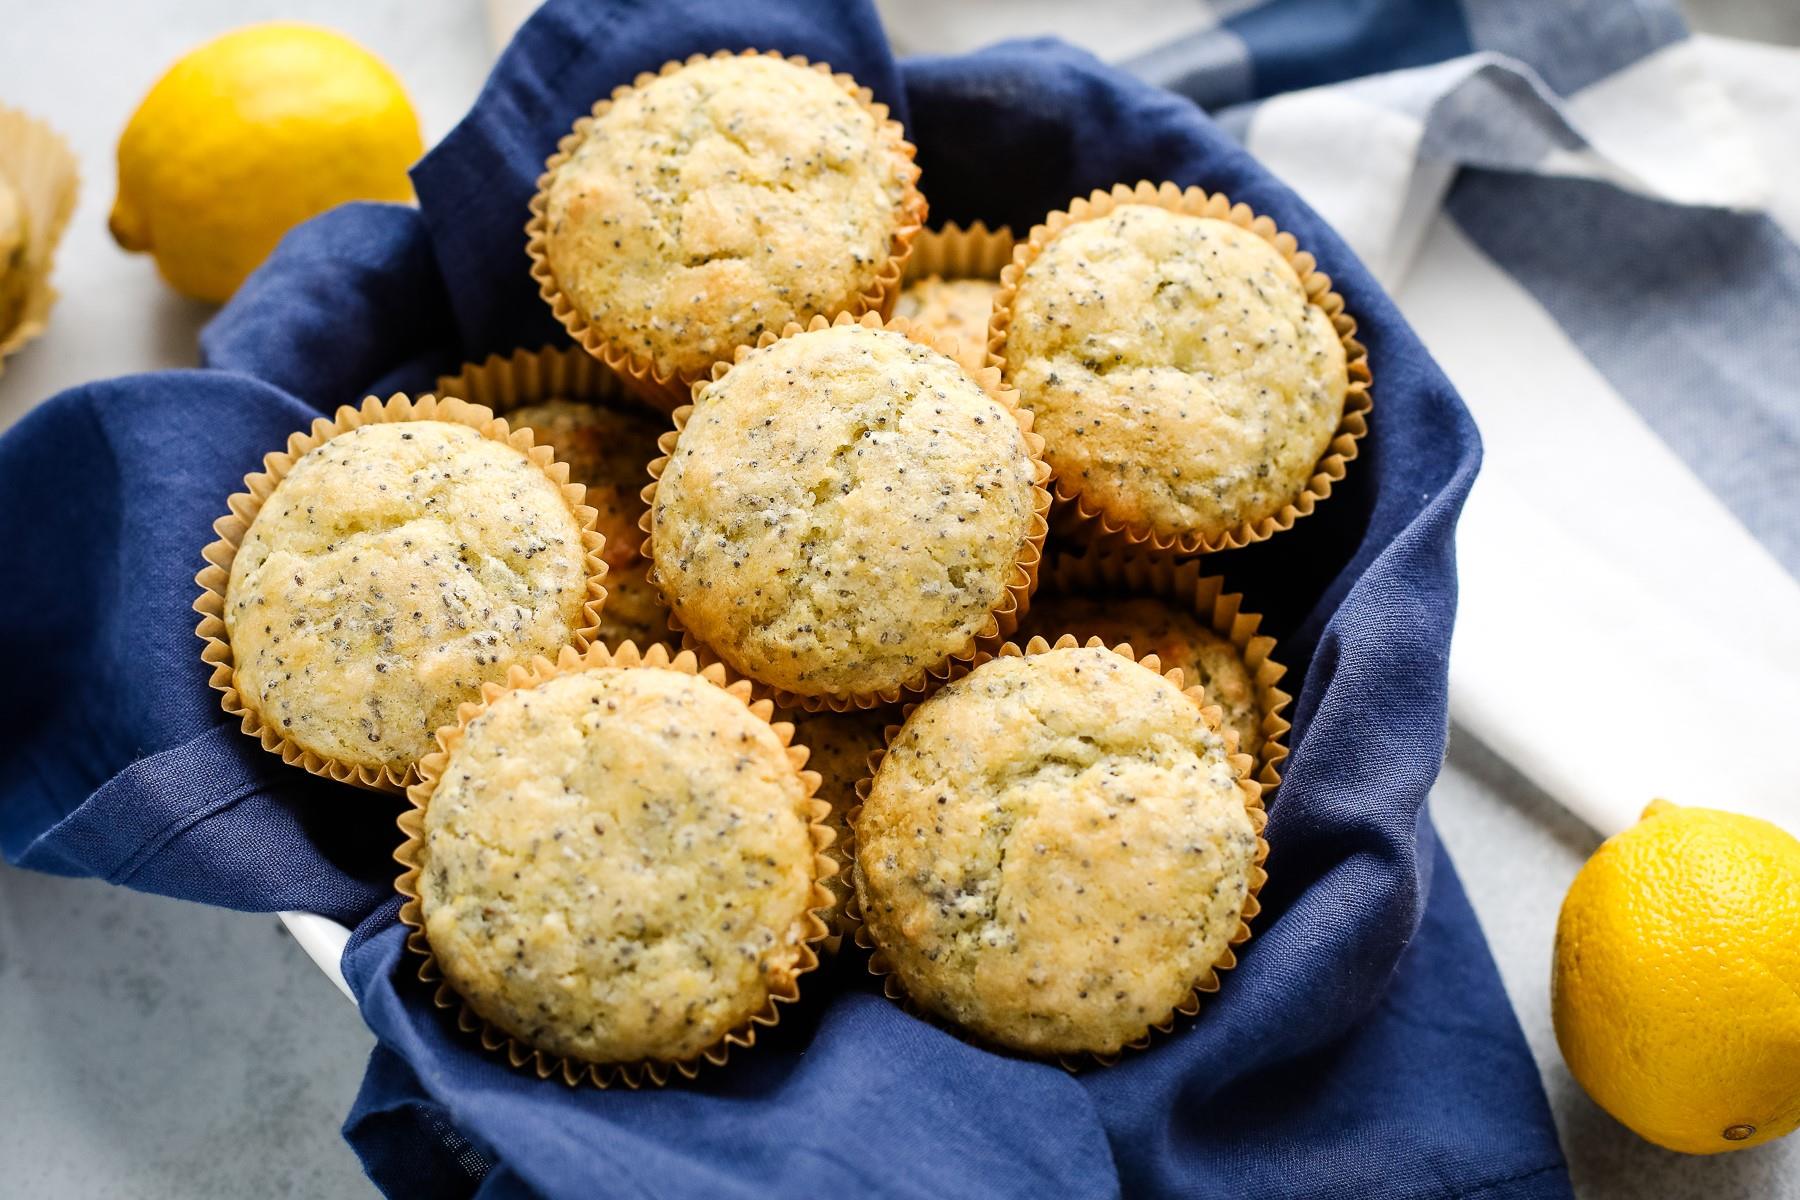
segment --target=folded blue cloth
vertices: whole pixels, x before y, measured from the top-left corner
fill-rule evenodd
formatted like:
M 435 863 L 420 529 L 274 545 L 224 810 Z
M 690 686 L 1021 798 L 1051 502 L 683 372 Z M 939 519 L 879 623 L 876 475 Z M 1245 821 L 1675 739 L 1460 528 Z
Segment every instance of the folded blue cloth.
M 1445 741 L 1445 661 L 1455 596 L 1451 530 L 1480 456 L 1476 432 L 1454 393 L 1379 289 L 1329 229 L 1194 108 L 1055 42 L 1010 43 L 973 56 L 893 62 L 869 6 L 828 0 L 551 1 L 518 35 L 469 116 L 415 171 L 421 208 L 352 204 L 293 233 L 202 336 L 206 369 L 97 383 L 54 397 L 1 440 L 0 641 L 22 682 L 0 696 L 0 848 L 14 862 L 247 909 L 308 908 L 358 925 L 343 966 L 380 1044 L 345 1132 L 382 1188 L 406 1196 L 633 1194 L 720 1197 L 833 1191 L 889 1195 L 1566 1197 L 1567 1179 L 1535 1070 L 1460 887 L 1423 814 Z M 1299 690 L 1287 777 L 1271 809 L 1271 877 L 1253 939 L 1200 1018 L 1113 1068 L 1074 1074 L 977 1050 L 885 1002 L 853 953 L 807 979 L 804 998 L 769 1038 L 693 1084 L 646 1092 L 569 1090 L 507 1068 L 433 1006 L 403 948 L 391 897 L 394 800 L 327 784 L 284 766 L 230 726 L 207 687 L 189 608 L 209 524 L 258 458 L 315 415 L 372 390 L 419 389 L 462 360 L 559 337 L 525 272 L 522 221 L 540 164 L 575 116 L 620 81 L 695 50 L 778 47 L 852 72 L 909 125 L 935 218 L 1028 224 L 1089 188 L 1145 178 L 1204 184 L 1271 215 L 1317 254 L 1360 321 L 1376 375 L 1373 431 L 1345 486 L 1292 533 L 1212 561 L 1266 615 Z

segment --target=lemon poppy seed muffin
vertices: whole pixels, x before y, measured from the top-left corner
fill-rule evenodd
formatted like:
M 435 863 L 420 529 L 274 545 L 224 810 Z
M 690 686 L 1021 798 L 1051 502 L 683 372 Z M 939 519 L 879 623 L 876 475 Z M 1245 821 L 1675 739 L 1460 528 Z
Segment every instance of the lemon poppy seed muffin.
M 1139 1040 L 1183 1005 L 1225 955 L 1246 911 L 1260 847 L 1243 788 L 1220 733 L 1190 696 L 1161 675 L 1108 649 L 1071 647 L 991 660 L 938 692 L 914 711 L 887 750 L 856 823 L 855 880 L 864 921 L 896 978 L 915 1003 L 989 1041 L 1030 1054 L 1110 1053 Z
M 4 175 L 0 175 L 0 339 L 11 331 L 20 317 L 29 281 L 25 257 L 28 244 L 26 214 L 17 192 Z
M 1310 301 L 1295 269 L 1269 241 L 1229 221 L 1180 213 L 1150 204 L 1124 203 L 1095 218 L 1073 221 L 1046 242 L 1018 279 L 1004 341 L 1005 375 L 1032 413 L 1061 487 L 1116 524 L 1155 538 L 1217 539 L 1248 522 L 1272 516 L 1300 496 L 1340 424 L 1349 383 L 1346 351 L 1326 311 Z
M 805 962 L 816 869 L 807 789 L 778 736 L 741 699 L 699 675 L 648 665 L 590 666 L 497 696 L 451 743 L 424 807 L 417 884 L 423 930 L 447 983 L 482 1018 L 541 1051 L 595 1064 L 690 1060 L 791 990 Z
M 231 566 L 223 610 L 241 699 L 269 727 L 325 760 L 402 772 L 431 748 L 434 730 L 455 720 L 458 704 L 478 698 L 482 682 L 502 679 L 509 666 L 570 644 L 581 626 L 588 576 L 582 525 L 561 489 L 525 452 L 462 424 L 433 419 L 368 424 L 333 437 L 301 457 L 271 493 L 244 534 Z
M 597 510 L 596 527 L 606 540 L 603 555 L 610 567 L 621 567 L 638 558 L 643 534 L 638 523 L 645 508 L 640 494 L 649 481 L 648 465 L 659 453 L 656 439 L 667 427 L 666 419 L 646 409 L 554 399 L 520 407 L 503 414 L 513 427 L 529 427 L 539 443 L 550 445 L 558 460 L 568 464 L 570 481 L 586 485 L 585 503 Z
M 651 552 L 658 584 L 682 625 L 737 670 L 794 696 L 864 699 L 912 685 L 970 647 L 1009 593 L 1022 558 L 1033 552 L 1037 468 L 1017 416 L 950 358 L 896 332 L 847 323 L 790 335 L 749 353 L 700 391 L 653 494 Z
M 640 494 L 649 481 L 648 464 L 658 455 L 657 438 L 667 427 L 667 419 L 646 409 L 608 403 L 584 403 L 554 399 L 512 410 L 505 415 L 513 426 L 531 427 L 539 442 L 550 444 L 559 460 L 569 464 L 571 481 L 587 485 L 586 503 L 597 510 L 596 526 L 605 538 L 604 556 L 609 568 L 606 583 L 608 597 L 601 614 L 598 640 L 611 647 L 630 640 L 643 649 L 654 643 L 672 643 L 666 607 L 648 577 L 648 562 L 640 554 L 643 535 L 639 523 L 645 508 Z
M 828 821 L 837 838 L 833 848 L 838 851 L 849 844 L 847 815 L 858 802 L 855 786 L 869 775 L 868 758 L 883 747 L 886 727 L 901 722 L 899 709 L 889 706 L 845 712 L 782 710 L 778 718 L 794 723 L 794 743 L 809 748 L 807 767 L 822 777 L 816 795 L 831 805 Z M 839 874 L 826 882 L 837 899 L 839 913 L 850 892 L 850 879 L 847 863 Z
M 907 284 L 896 303 L 895 315 L 902 318 L 931 337 L 955 344 L 957 361 L 970 371 L 981 370 L 987 363 L 988 326 L 994 297 L 1000 288 L 996 280 L 971 278 L 947 279 L 934 275 Z
M 1164 670 L 1178 666 L 1183 672 L 1185 686 L 1202 686 L 1208 703 L 1220 706 L 1224 727 L 1238 731 L 1238 750 L 1253 756 L 1261 754 L 1263 737 L 1256 681 L 1236 648 L 1196 616 L 1156 596 L 1092 596 L 1058 592 L 1037 597 L 1019 636 L 1039 635 L 1052 642 L 1066 632 L 1081 642 L 1096 636 L 1109 646 L 1129 643 L 1138 655 L 1157 654 Z
M 766 329 L 860 307 L 857 298 L 874 290 L 893 256 L 895 240 L 924 216 L 910 150 L 897 130 L 846 84 L 819 70 L 767 55 L 736 55 L 696 60 L 617 95 L 546 182 L 544 254 L 555 285 L 604 342 L 652 365 L 660 375 L 694 378 Z

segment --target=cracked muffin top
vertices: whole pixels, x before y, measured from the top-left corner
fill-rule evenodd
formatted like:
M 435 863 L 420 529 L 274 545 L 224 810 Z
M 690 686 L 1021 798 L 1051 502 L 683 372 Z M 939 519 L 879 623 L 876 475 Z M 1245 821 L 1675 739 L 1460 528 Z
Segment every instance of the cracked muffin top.
M 589 667 L 496 697 L 451 747 L 425 807 L 418 887 L 425 935 L 449 985 L 482 1017 L 541 1050 L 597 1064 L 690 1059 L 760 1012 L 801 968 L 816 869 L 806 786 L 772 727 L 727 690 L 690 673 L 648 665 Z
M 1032 1054 L 1111 1053 L 1141 1038 L 1183 1004 L 1224 955 L 1241 924 L 1259 847 L 1245 792 L 1220 735 L 1195 702 L 1166 678 L 1108 649 L 1070 647 L 991 660 L 936 693 L 913 712 L 887 750 L 856 825 L 855 880 L 864 921 L 908 994 L 918 1005 L 995 1043 Z
M 332 438 L 301 457 L 268 497 L 243 537 L 232 564 L 223 607 L 238 691 L 266 725 L 327 760 L 401 772 L 432 748 L 435 730 L 454 721 L 459 704 L 478 699 L 482 682 L 503 680 L 508 667 L 572 643 L 581 622 L 588 580 L 581 525 L 560 487 L 526 453 L 461 424 L 431 419 L 365 425 Z
M 845 324 L 792 335 L 750 353 L 700 391 L 652 499 L 654 576 L 682 626 L 742 674 L 800 697 L 863 697 L 914 685 L 930 670 L 967 651 L 1005 597 L 1032 535 L 1036 468 L 1017 416 L 949 357 L 893 331 Z
M 1310 301 L 1294 268 L 1269 241 L 1226 220 L 1175 213 L 1151 204 L 1122 204 L 1104 216 L 1070 223 L 1045 244 L 1018 281 L 1003 353 L 1007 379 L 1033 414 L 1060 484 L 1119 525 L 1167 538 L 1199 535 L 1211 540 L 1278 512 L 1300 496 L 1340 423 L 1349 384 L 1345 349 L 1326 311 Z
M 766 330 L 842 311 L 875 286 L 899 231 L 923 218 L 923 201 L 913 184 L 918 172 L 898 131 L 845 84 L 819 70 L 765 55 L 706 58 L 654 78 L 617 97 L 547 182 L 545 255 L 558 287 L 606 342 L 654 363 L 660 373 L 696 376 Z

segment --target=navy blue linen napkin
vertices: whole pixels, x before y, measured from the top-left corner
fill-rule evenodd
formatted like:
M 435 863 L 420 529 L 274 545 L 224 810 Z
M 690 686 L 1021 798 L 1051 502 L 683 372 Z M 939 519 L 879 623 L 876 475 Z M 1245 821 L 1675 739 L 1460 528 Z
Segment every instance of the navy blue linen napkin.
M 1445 744 L 1445 661 L 1455 601 L 1452 526 L 1480 458 L 1476 431 L 1453 391 L 1382 292 L 1329 229 L 1186 100 L 1146 87 L 1057 42 L 1009 43 L 972 56 L 893 62 L 869 6 L 824 0 L 552 1 L 521 30 L 466 120 L 414 170 L 421 206 L 349 205 L 295 231 L 201 337 L 206 369 L 96 383 L 53 397 L 0 441 L 0 645 L 27 686 L 0 695 L 0 849 L 14 862 L 244 909 L 307 908 L 359 926 L 343 964 L 379 1045 L 345 1132 L 378 1183 L 395 1195 L 758 1195 L 830 1189 L 894 1196 L 1028 1195 L 1562 1197 L 1569 1191 L 1537 1075 L 1465 899 L 1423 813 Z M 649 1093 L 572 1091 L 513 1072 L 435 1009 L 404 953 L 391 895 L 394 801 L 315 780 L 264 753 L 219 711 L 192 633 L 193 574 L 225 497 L 293 428 L 367 391 L 426 388 L 435 372 L 493 351 L 559 339 L 525 272 L 523 217 L 544 156 L 593 98 L 674 56 L 745 45 L 803 54 L 852 73 L 908 123 L 935 218 L 1029 224 L 1089 188 L 1146 178 L 1203 184 L 1271 215 L 1319 257 L 1360 322 L 1375 374 L 1373 430 L 1344 487 L 1291 533 L 1213 561 L 1267 618 L 1300 687 L 1287 777 L 1270 811 L 1271 877 L 1253 939 L 1200 1018 L 1113 1068 L 1075 1075 L 977 1050 L 884 1002 L 853 953 L 813 976 L 775 1034 L 694 1084 Z

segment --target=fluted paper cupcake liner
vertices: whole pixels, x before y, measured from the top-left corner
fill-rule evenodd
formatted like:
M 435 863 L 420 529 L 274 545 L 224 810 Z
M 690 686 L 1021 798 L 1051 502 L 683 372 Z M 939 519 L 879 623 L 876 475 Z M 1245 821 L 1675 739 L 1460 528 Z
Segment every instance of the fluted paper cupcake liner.
M 1234 647 L 1254 683 L 1263 742 L 1254 757 L 1265 803 L 1281 782 L 1280 766 L 1290 754 L 1284 739 L 1292 724 L 1282 715 L 1293 697 L 1277 685 L 1287 670 L 1273 658 L 1277 640 L 1258 633 L 1262 615 L 1242 611 L 1243 594 L 1224 591 L 1224 578 L 1201 574 L 1202 559 L 1176 562 L 1162 556 L 1140 554 L 1126 550 L 1052 555 L 1040 581 L 1043 597 L 1053 594 L 1156 597 L 1193 614 Z
M 441 398 L 456 398 L 491 409 L 497 415 L 504 416 L 514 409 L 557 399 L 640 408 L 646 405 L 617 374 L 580 348 L 546 346 L 536 350 L 521 349 L 507 355 L 493 354 L 478 363 L 464 363 L 455 374 L 440 377 L 433 392 Z M 648 410 L 661 413 L 665 410 L 652 407 Z
M 1028 530 L 1003 592 L 983 627 L 970 636 L 966 644 L 947 652 L 942 662 L 923 665 L 900 684 L 849 695 L 812 696 L 758 682 L 782 707 L 824 710 L 844 711 L 898 702 L 903 695 L 922 694 L 972 660 L 981 649 L 995 647 L 1018 627 L 1035 589 L 1043 551 L 1051 496 L 1045 485 L 1051 469 L 1043 459 L 1043 440 L 1032 430 L 1030 414 L 1018 405 L 1016 393 L 1002 385 L 998 371 L 990 367 L 972 375 L 976 383 L 1018 421 L 1034 471 L 1034 504 Z M 847 324 L 899 333 L 948 355 L 950 350 L 900 319 L 885 320 L 871 311 L 855 318 L 846 312 L 830 320 L 818 315 L 804 326 L 791 322 L 779 333 L 764 331 L 755 346 L 739 346 L 732 362 L 715 363 L 709 378 L 692 384 L 695 399 L 748 355 L 786 338 Z M 655 496 L 662 474 L 695 408 L 691 403 L 674 411 L 675 429 L 662 435 L 662 456 L 650 463 L 651 484 L 643 491 L 647 509 L 642 523 L 646 534 L 644 554 L 653 561 Z M 723 656 L 719 647 L 708 646 L 683 626 L 677 613 L 671 616 L 673 627 L 682 631 L 686 649 Z M 665 586 L 653 564 L 650 579 L 660 587 Z M 672 610 L 677 606 L 664 588 Z
M 901 301 L 905 300 L 906 290 L 933 277 L 944 281 L 977 280 L 990 282 L 997 290 L 1001 271 L 1011 260 L 1016 240 L 1008 227 L 990 230 L 979 220 L 967 227 L 951 223 L 937 229 L 926 229 L 916 240 L 902 280 Z M 970 344 L 957 344 L 953 356 L 966 367 L 976 368 L 988 365 L 985 322 Z M 918 325 L 917 316 L 902 316 Z
M 988 279 L 998 283 L 1003 270 L 1012 260 L 1017 241 L 1010 228 L 1003 226 L 990 230 L 984 222 L 977 221 L 966 227 L 953 222 L 936 229 L 926 229 L 918 235 L 903 275 L 903 284 L 910 284 L 934 275 L 946 279 Z
M 456 723 L 437 731 L 438 749 L 420 760 L 420 779 L 407 791 L 410 806 L 397 820 L 405 840 L 394 856 L 403 869 L 395 885 L 404 901 L 398 916 L 408 929 L 407 948 L 420 959 L 418 979 L 435 986 L 434 1002 L 440 1009 L 455 1010 L 459 1029 L 477 1036 L 484 1049 L 502 1055 L 514 1068 L 530 1070 L 541 1079 L 557 1077 L 572 1088 L 586 1082 L 600 1088 L 621 1084 L 629 1088 L 666 1085 L 675 1074 L 692 1080 L 704 1065 L 723 1066 L 734 1047 L 753 1047 L 758 1029 L 778 1024 L 781 1006 L 799 999 L 799 978 L 819 966 L 818 945 L 826 938 L 834 898 L 825 881 L 838 870 L 829 850 L 836 834 L 824 823 L 830 805 L 816 798 L 818 773 L 805 769 L 808 749 L 792 742 L 792 724 L 773 721 L 770 701 L 753 699 L 749 682 L 732 676 L 721 663 L 704 666 L 687 650 L 671 656 L 666 647 L 655 644 L 642 654 L 630 641 L 613 650 L 597 644 L 581 652 L 566 646 L 554 663 L 543 657 L 510 668 L 504 684 L 484 683 L 480 700 L 461 705 Z M 426 934 L 419 880 L 423 865 L 425 815 L 451 755 L 463 739 L 469 724 L 501 697 L 515 690 L 536 687 L 554 678 L 594 668 L 664 669 L 705 678 L 742 702 L 756 718 L 769 722 L 805 787 L 805 806 L 813 852 L 814 877 L 809 906 L 804 912 L 800 955 L 795 967 L 771 986 L 764 1005 L 704 1050 L 684 1059 L 644 1059 L 626 1063 L 592 1062 L 544 1051 L 481 1016 L 446 980 Z
M 1141 546 L 1149 550 L 1186 555 L 1242 547 L 1291 528 L 1298 519 L 1311 513 L 1346 475 L 1347 464 L 1358 455 L 1357 442 L 1365 435 L 1372 403 L 1369 393 L 1371 379 L 1367 351 L 1355 336 L 1357 325 L 1311 254 L 1300 249 L 1292 235 L 1279 230 L 1272 219 L 1203 189 L 1140 181 L 1135 187 L 1121 183 L 1072 200 L 1068 208 L 1048 215 L 1016 249 L 1011 263 L 1003 270 L 1001 291 L 996 297 L 989 330 L 990 357 L 1008 377 L 1006 344 L 1016 295 L 1025 272 L 1054 238 L 1072 224 L 1104 217 L 1123 204 L 1153 205 L 1180 214 L 1228 221 L 1264 239 L 1280 253 L 1297 274 L 1310 301 L 1328 315 L 1345 350 L 1348 384 L 1339 425 L 1300 493 L 1272 515 L 1246 521 L 1220 535 L 1209 536 L 1193 531 L 1171 536 L 1159 533 L 1147 525 L 1120 521 L 1089 501 L 1070 478 L 1053 478 L 1053 489 L 1060 508 L 1074 517 L 1073 529 L 1094 540 Z
M 357 407 L 342 405 L 331 418 L 317 418 L 309 429 L 291 434 L 284 449 L 264 455 L 263 470 L 245 476 L 244 490 L 228 497 L 229 512 L 212 524 L 218 538 L 201 551 L 208 565 L 194 577 L 202 592 L 193 607 L 202 616 L 195 633 L 203 642 L 202 659 L 211 668 L 210 686 L 220 693 L 222 709 L 239 721 L 243 732 L 287 763 L 319 776 L 373 790 L 400 793 L 418 779 L 416 763 L 397 772 L 390 763 L 377 767 L 330 758 L 299 745 L 277 725 L 264 721 L 258 708 L 238 689 L 232 648 L 224 617 L 231 569 L 241 543 L 266 501 L 304 455 L 331 439 L 366 425 L 427 420 L 445 421 L 470 426 L 487 439 L 507 444 L 527 454 L 558 486 L 582 530 L 588 594 L 573 639 L 576 647 L 584 650 L 598 629 L 600 611 L 605 599 L 603 539 L 595 529 L 595 512 L 584 504 L 585 487 L 567 482 L 567 466 L 556 460 L 549 446 L 537 446 L 529 429 L 513 430 L 487 408 L 457 399 L 395 395 L 384 402 L 370 395 Z
M 656 72 L 644 72 L 597 103 L 559 142 L 556 153 L 547 160 L 530 205 L 530 217 L 525 227 L 531 275 L 556 318 L 582 348 L 616 372 L 647 400 L 669 411 L 687 402 L 693 382 L 706 378 L 707 370 L 664 372 L 652 358 L 621 346 L 605 337 L 560 287 L 548 260 L 548 193 L 555 174 L 569 160 L 597 121 L 628 93 L 687 66 L 714 58 L 766 56 L 781 59 L 779 52 L 748 49 L 737 52 L 725 50 L 669 61 Z M 883 317 L 890 315 L 913 244 L 922 227 L 926 211 L 926 200 L 917 187 L 918 169 L 914 164 L 908 181 L 905 211 L 891 239 L 888 256 L 870 286 L 822 315 L 878 313 Z M 834 73 L 829 66 L 793 54 L 784 60 L 829 76 L 873 115 L 881 132 L 909 162 L 917 155 L 899 123 L 890 118 L 887 106 L 876 101 L 871 90 L 844 73 Z
M 1113 1066 L 1124 1053 L 1149 1048 L 1156 1034 L 1169 1034 L 1179 1018 L 1197 1016 L 1204 995 L 1219 990 L 1219 973 L 1236 967 L 1235 949 L 1251 938 L 1249 923 L 1260 911 L 1258 896 L 1268 877 L 1265 867 L 1269 848 L 1263 835 L 1267 822 L 1260 784 L 1250 776 L 1256 764 L 1250 755 L 1234 751 L 1229 755 L 1258 844 L 1249 873 L 1248 889 L 1237 927 L 1219 958 L 1193 983 L 1187 995 L 1164 1016 L 1150 1023 L 1147 1033 L 1113 1053 L 1090 1051 L 1077 1054 L 1035 1055 L 985 1039 L 920 1004 L 910 996 L 862 913 L 856 827 L 886 752 L 886 747 L 869 755 L 868 775 L 856 785 L 860 803 L 849 813 L 849 834 L 840 857 L 851 866 L 852 884 L 844 911 L 845 923 L 857 946 L 870 952 L 868 971 L 882 980 L 884 995 L 909 1011 L 975 1045 L 1007 1055 L 1055 1062 L 1071 1072 L 1088 1065 Z M 979 655 L 970 669 L 996 658 L 1036 654 L 1080 645 L 1072 635 L 1064 635 L 1052 643 L 1041 637 L 1031 637 L 1024 647 L 1009 641 L 994 652 Z M 1166 673 L 1216 728 L 1222 725 L 1220 710 L 1207 703 L 1203 687 L 1184 686 L 1178 670 Z M 1162 675 L 1160 660 L 1154 655 L 1138 656 L 1127 642 L 1109 647 L 1098 637 L 1087 639 L 1086 647 L 1106 649 Z M 889 726 L 885 734 L 888 747 L 923 701 L 907 704 L 901 725 Z
M 866 754 L 883 744 L 886 730 L 901 713 L 892 705 L 875 709 L 861 709 L 844 712 L 777 709 L 776 717 L 795 724 L 795 738 L 811 750 L 811 765 L 822 775 L 819 796 L 830 804 L 834 815 L 839 809 L 836 796 L 827 793 L 832 781 L 823 768 L 828 738 L 847 737 L 850 732 L 828 723 L 842 721 L 871 723 L 855 730 L 858 743 L 866 743 L 866 747 L 851 748 L 853 768 L 842 781 L 846 795 L 841 817 L 830 817 L 834 830 L 841 825 L 847 827 L 847 814 L 856 805 L 855 786 L 866 768 Z M 830 919 L 831 933 L 822 945 L 826 955 L 836 954 L 849 930 L 842 913 L 850 891 L 850 862 L 843 856 L 848 834 L 839 838 L 828 850 L 837 863 L 838 873 L 828 883 L 838 903 Z
M 51 283 L 55 252 L 75 206 L 79 185 L 78 163 L 65 140 L 47 125 L 21 111 L 0 105 L 0 184 L 15 190 L 25 222 L 21 280 L 10 280 L 0 263 L 0 372 L 4 371 L 5 359 L 45 330 L 57 293 Z M 9 317 L 8 292 L 17 297 L 16 312 Z

